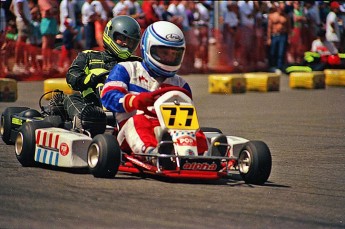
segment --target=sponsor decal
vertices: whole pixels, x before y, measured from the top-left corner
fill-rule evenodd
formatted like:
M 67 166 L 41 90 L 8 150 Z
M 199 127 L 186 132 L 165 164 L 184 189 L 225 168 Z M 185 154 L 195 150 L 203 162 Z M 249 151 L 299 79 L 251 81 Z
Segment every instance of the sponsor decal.
M 180 41 L 181 39 L 181 37 L 177 34 L 167 34 L 166 37 L 167 40 L 172 41 Z
M 60 146 L 60 147 L 59 151 L 62 156 L 66 156 L 69 152 L 69 147 L 66 143 L 62 143 Z
M 193 151 L 190 149 L 188 149 L 185 154 L 186 155 L 194 156 L 192 155 L 194 155 L 194 151 Z
M 142 83 L 140 82 L 145 81 L 147 84 L 148 82 L 148 80 L 143 76 L 139 76 L 139 82 Z
M 193 138 L 189 136 L 183 136 L 176 139 L 177 140 L 177 144 L 181 146 L 196 146 L 196 140 Z
M 182 165 L 184 166 L 182 168 L 185 170 L 197 170 L 212 171 L 216 171 L 217 169 L 217 164 L 215 163 L 210 164 L 206 162 L 201 163 L 195 162 L 191 163 L 187 162 L 186 163 Z
M 12 123 L 18 125 L 22 125 L 23 121 L 23 120 L 16 118 L 12 118 Z

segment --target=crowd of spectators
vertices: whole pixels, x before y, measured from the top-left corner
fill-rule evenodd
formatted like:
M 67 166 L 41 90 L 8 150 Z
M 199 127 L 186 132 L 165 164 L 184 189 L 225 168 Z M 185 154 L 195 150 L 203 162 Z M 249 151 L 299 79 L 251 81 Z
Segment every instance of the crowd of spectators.
M 217 71 L 216 67 L 210 67 L 209 60 L 222 51 L 226 53 L 226 64 L 234 71 L 281 70 L 288 64 L 303 62 L 303 53 L 311 49 L 311 43 L 315 40 L 320 29 L 324 29 L 326 33 L 326 39 L 334 44 L 339 52 L 345 52 L 345 1 L 219 1 L 147 0 L 143 1 L 131 0 L 1 0 L 0 22 L 0 46 L 1 50 L 0 65 L 0 76 L 7 73 L 20 74 L 45 74 L 49 76 L 52 72 L 65 72 L 78 51 L 86 49 L 103 50 L 102 33 L 108 20 L 117 15 L 129 15 L 136 19 L 143 30 L 150 24 L 159 20 L 165 20 L 173 22 L 183 30 L 186 38 L 187 48 L 181 72 L 186 73 L 195 73 Z M 275 46 L 281 41 L 285 46 Z

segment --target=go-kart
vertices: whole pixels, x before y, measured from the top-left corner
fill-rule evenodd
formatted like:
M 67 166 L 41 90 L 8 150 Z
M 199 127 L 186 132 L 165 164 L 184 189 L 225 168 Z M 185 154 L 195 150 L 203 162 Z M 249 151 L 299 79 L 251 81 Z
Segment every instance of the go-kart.
M 57 127 L 63 127 L 66 123 L 67 115 L 64 109 L 62 101 L 63 101 L 63 92 L 58 90 L 54 90 L 43 94 L 39 100 L 39 106 L 41 111 L 27 107 L 7 107 L 1 115 L 0 128 L 0 132 L 2 139 L 5 143 L 9 145 L 13 145 L 17 137 L 18 131 L 21 126 L 26 122 L 43 121 L 48 122 Z M 48 93 L 53 95 L 50 97 L 52 97 L 47 105 L 43 105 L 43 99 Z
M 90 170 L 94 177 L 103 178 L 112 178 L 120 171 L 135 174 L 153 174 L 159 176 L 170 178 L 193 179 L 214 179 L 227 178 L 234 174 L 239 174 L 246 183 L 257 184 L 263 184 L 268 180 L 271 170 L 272 163 L 270 150 L 264 142 L 260 141 L 251 141 L 240 137 L 232 136 L 226 136 L 219 130 L 215 128 L 200 128 L 195 107 L 186 90 L 176 87 L 157 91 L 157 98 L 152 108 L 144 109 L 145 114 L 158 118 L 162 132 L 158 138 L 158 153 L 152 154 L 139 154 L 131 152 L 122 152 L 116 139 L 113 135 L 105 134 L 101 134 L 94 137 L 87 151 L 87 162 Z M 198 141 L 196 137 L 196 132 L 201 130 L 203 131 L 207 139 L 208 150 L 200 154 L 197 149 Z
M 51 165 L 59 167 L 76 168 L 87 168 L 87 149 L 92 140 L 91 134 L 88 130 L 77 128 L 74 121 L 68 117 L 63 104 L 64 96 L 63 92 L 59 90 L 55 90 L 43 94 L 39 100 L 40 111 L 26 107 L 9 107 L 5 109 L 1 116 L 1 135 L 4 142 L 10 145 L 14 144 L 16 156 L 19 162 L 24 166 L 35 166 L 39 163 Z M 106 112 L 108 125 L 114 123 L 114 117 L 112 113 Z M 53 93 L 50 100 L 47 105 L 43 105 L 43 99 L 47 93 Z M 114 126 L 107 125 L 105 132 L 113 133 Z
M 40 111 L 26 107 L 7 107 L 1 115 L 0 126 L 0 134 L 3 140 L 6 144 L 11 145 L 15 144 L 15 143 L 19 129 L 25 122 L 40 121 L 49 122 L 53 127 L 57 127 L 62 128 L 68 130 L 75 129 L 72 121 L 65 110 L 63 102 L 65 96 L 63 91 L 56 89 L 58 90 L 49 91 L 45 92 L 39 99 L 39 105 Z M 110 112 L 106 112 L 107 118 L 107 123 L 110 127 L 115 125 L 115 120 L 114 115 Z M 104 80 L 104 79 L 108 74 L 108 70 L 98 75 L 99 78 Z M 47 99 L 45 98 L 50 98 L 48 104 L 44 104 L 43 100 Z M 96 93 L 100 93 L 101 87 L 99 87 Z M 86 132 L 89 136 L 91 134 Z

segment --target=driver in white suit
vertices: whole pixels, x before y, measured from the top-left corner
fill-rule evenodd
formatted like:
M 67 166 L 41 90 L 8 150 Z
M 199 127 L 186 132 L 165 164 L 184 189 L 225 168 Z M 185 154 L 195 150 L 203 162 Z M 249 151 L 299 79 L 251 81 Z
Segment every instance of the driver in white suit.
M 176 74 L 180 67 L 185 53 L 185 41 L 183 33 L 175 24 L 165 21 L 159 21 L 148 26 L 143 35 L 141 41 L 141 50 L 143 61 L 126 62 L 120 63 L 113 68 L 108 77 L 102 91 L 101 100 L 104 107 L 111 111 L 116 113 L 116 118 L 120 127 L 118 138 L 120 146 L 123 151 L 138 153 L 156 153 L 157 141 L 155 133 L 155 128 L 159 126 L 158 119 L 144 114 L 141 111 L 154 104 L 153 92 L 165 87 L 174 86 L 180 87 L 185 89 L 191 93 L 190 86 L 183 78 Z M 206 149 L 204 144 L 200 149 L 203 153 Z M 201 132 L 198 132 L 201 137 L 205 138 Z M 200 141 L 205 143 L 207 148 L 207 141 Z

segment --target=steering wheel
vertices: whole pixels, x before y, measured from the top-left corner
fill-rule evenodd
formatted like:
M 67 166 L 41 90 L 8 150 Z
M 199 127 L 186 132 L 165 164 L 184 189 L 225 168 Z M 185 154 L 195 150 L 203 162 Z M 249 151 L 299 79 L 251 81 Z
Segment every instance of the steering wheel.
M 176 86 L 167 86 L 169 87 L 164 87 L 152 92 L 151 93 L 155 101 L 162 95 L 166 93 L 166 92 L 173 91 L 179 91 L 185 94 L 192 99 L 192 95 L 191 92 L 183 88 Z M 145 114 L 153 117 L 157 117 L 156 113 L 147 109 L 149 108 L 147 106 L 143 111 Z

